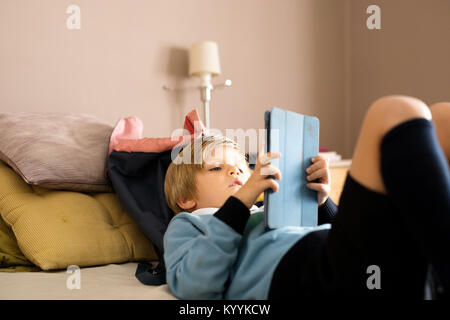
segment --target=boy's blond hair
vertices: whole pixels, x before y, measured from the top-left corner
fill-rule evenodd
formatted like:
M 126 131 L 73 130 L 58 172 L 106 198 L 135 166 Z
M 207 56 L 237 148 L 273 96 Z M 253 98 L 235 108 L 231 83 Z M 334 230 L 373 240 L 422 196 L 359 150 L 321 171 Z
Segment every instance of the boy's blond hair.
M 211 150 L 219 146 L 228 146 L 237 150 L 245 157 L 241 152 L 238 144 L 232 139 L 222 136 L 203 136 L 185 146 L 182 150 L 169 166 L 165 177 L 164 190 L 167 203 L 169 207 L 176 214 L 185 210 L 176 203 L 180 200 L 196 199 L 197 195 L 196 174 L 202 170 L 206 151 Z M 189 152 L 190 156 L 184 153 Z

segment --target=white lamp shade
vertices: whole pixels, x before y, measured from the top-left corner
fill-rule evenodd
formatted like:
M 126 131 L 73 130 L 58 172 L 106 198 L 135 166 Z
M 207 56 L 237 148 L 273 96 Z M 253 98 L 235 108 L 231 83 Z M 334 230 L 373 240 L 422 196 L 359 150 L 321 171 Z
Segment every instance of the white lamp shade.
M 203 42 L 193 43 L 190 53 L 189 60 L 189 75 L 202 76 L 208 74 L 215 76 L 219 75 L 221 71 L 220 66 L 218 47 L 217 43 L 210 41 Z

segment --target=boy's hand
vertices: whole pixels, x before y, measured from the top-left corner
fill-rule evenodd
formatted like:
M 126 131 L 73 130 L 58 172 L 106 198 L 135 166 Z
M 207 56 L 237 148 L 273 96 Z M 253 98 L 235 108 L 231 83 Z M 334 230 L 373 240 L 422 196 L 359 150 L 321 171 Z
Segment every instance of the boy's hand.
M 277 152 L 273 153 L 261 154 L 258 152 L 257 160 L 253 172 L 247 181 L 233 196 L 240 200 L 250 209 L 253 205 L 260 194 L 267 189 L 272 188 L 273 192 L 277 192 L 279 188 L 278 184 L 272 177 L 268 178 L 269 175 L 280 181 L 281 179 L 281 173 L 279 169 L 269 164 L 270 161 L 280 157 L 281 153 Z
M 317 197 L 319 206 L 323 204 L 329 196 L 331 189 L 331 177 L 328 164 L 328 160 L 324 157 L 319 155 L 310 159 L 313 164 L 306 169 L 307 180 L 311 182 L 305 185 L 310 189 L 317 191 Z

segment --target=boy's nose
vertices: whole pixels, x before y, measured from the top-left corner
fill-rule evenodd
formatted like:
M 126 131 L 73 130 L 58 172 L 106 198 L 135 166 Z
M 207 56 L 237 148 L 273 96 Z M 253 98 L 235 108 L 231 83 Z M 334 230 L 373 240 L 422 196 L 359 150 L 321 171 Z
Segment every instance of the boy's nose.
M 233 175 L 240 175 L 240 170 L 237 168 L 232 168 L 234 169 L 230 170 L 230 174 Z

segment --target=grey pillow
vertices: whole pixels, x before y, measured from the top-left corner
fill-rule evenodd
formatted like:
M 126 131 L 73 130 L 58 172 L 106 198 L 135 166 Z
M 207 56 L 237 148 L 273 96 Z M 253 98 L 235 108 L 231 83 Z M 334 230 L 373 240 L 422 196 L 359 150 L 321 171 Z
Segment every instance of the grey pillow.
M 28 184 L 37 185 L 52 189 L 68 190 L 82 192 L 112 192 L 112 188 L 106 176 L 106 164 L 108 155 L 109 139 L 114 127 L 90 115 L 82 114 L 48 113 L 0 113 L 0 158 L 15 170 Z

